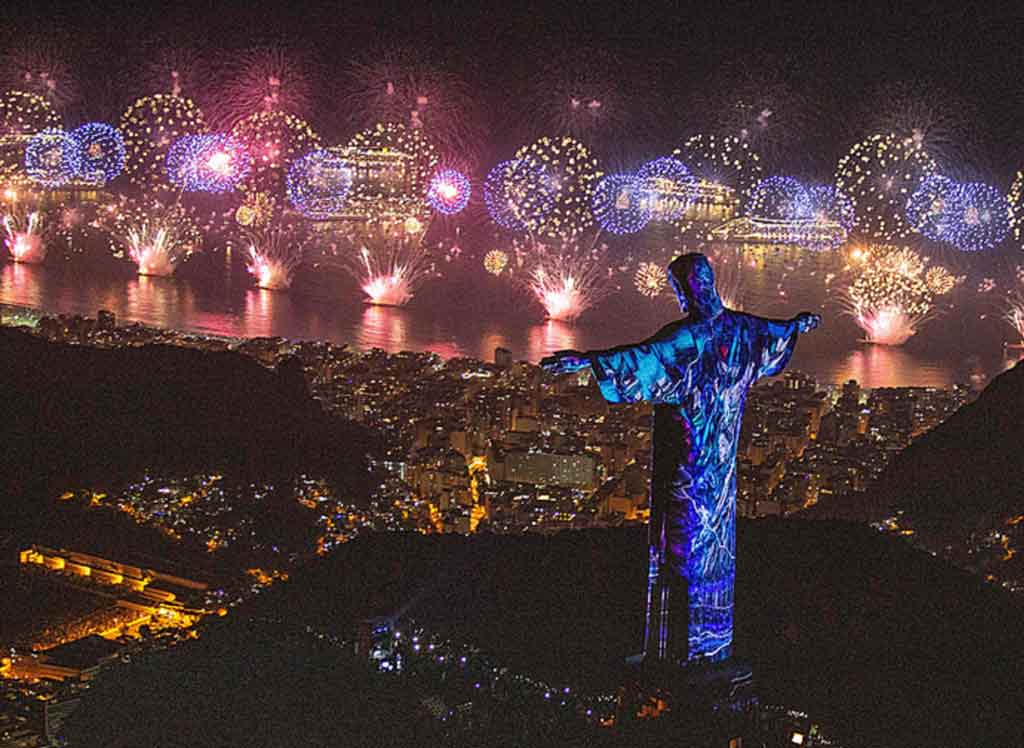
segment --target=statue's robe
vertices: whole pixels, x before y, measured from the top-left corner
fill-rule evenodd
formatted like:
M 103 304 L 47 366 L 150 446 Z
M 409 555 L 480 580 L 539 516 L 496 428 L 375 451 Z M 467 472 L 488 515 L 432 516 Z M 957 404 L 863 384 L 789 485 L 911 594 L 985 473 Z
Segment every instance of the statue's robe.
M 736 454 L 747 390 L 757 379 L 778 374 L 784 369 L 795 347 L 799 329 L 796 321 L 774 321 L 726 309 L 711 319 L 673 321 L 649 339 L 638 344 L 591 352 L 589 358 L 604 397 L 611 403 L 653 402 L 654 406 L 653 445 L 649 538 L 650 568 L 643 655 L 683 663 L 720 661 L 729 658 L 732 641 L 735 562 Z

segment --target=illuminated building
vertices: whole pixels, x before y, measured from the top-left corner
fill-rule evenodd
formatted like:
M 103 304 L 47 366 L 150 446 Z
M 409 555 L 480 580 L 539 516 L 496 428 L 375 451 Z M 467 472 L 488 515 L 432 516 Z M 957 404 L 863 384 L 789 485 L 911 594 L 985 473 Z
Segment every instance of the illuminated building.
M 487 458 L 483 456 L 475 456 L 468 461 L 467 468 L 470 478 L 470 492 L 473 504 L 470 510 L 468 532 L 472 533 L 476 531 L 481 521 L 488 518 L 490 513 L 481 494 L 481 480 L 489 486 L 490 480 L 487 464 Z
M 125 610 L 128 620 L 111 627 L 97 628 L 92 632 L 106 639 L 115 638 L 125 633 L 135 634 L 142 625 L 162 627 L 189 628 L 208 611 L 187 607 L 178 596 L 195 597 L 209 589 L 205 583 L 73 551 L 51 549 L 34 545 L 19 552 L 20 564 L 76 578 L 87 584 L 98 583 L 109 589 L 116 607 Z M 80 675 L 55 672 L 37 676 L 61 679 Z M 154 587 L 154 583 L 176 588 L 178 593 Z M 27 667 L 23 661 L 17 668 Z

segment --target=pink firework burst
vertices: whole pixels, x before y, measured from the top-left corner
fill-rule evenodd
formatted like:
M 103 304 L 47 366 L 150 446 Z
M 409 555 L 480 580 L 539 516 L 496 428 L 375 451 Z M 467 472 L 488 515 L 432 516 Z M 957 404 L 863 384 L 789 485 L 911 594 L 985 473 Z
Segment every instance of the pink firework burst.
M 249 261 L 247 265 L 247 270 L 254 278 L 259 288 L 270 290 L 286 290 L 290 288 L 295 270 L 301 260 L 301 256 L 290 256 L 283 258 L 276 258 L 264 253 L 254 245 L 249 247 Z
M 101 222 L 113 238 L 115 254 L 122 257 L 124 253 L 136 264 L 140 276 L 170 276 L 181 260 L 202 246 L 202 234 L 191 212 L 178 203 L 166 205 L 154 200 L 125 204 L 107 211 Z
M 607 247 L 603 245 L 582 247 L 574 241 L 554 246 L 548 246 L 535 242 L 525 248 L 526 258 L 524 265 L 526 269 L 525 286 L 536 301 L 544 308 L 546 317 L 554 320 L 573 321 L 611 293 L 613 289 L 613 271 L 607 260 Z M 524 250 L 517 247 L 517 255 L 521 255 Z
M 167 47 L 154 51 L 142 72 L 144 82 L 149 91 L 156 93 L 163 93 L 181 97 L 196 97 L 203 100 L 203 92 L 208 90 L 209 74 L 201 56 L 196 50 L 176 47 Z
M 21 263 L 41 263 L 46 257 L 46 222 L 42 212 L 37 209 L 27 210 L 14 209 L 3 216 L 2 221 L 4 232 L 4 243 L 14 261 Z
M 353 127 L 365 127 L 381 122 L 399 123 L 421 131 L 448 153 L 456 153 L 465 158 L 476 152 L 482 139 L 478 110 L 465 81 L 422 58 L 417 50 L 394 49 L 375 54 L 371 58 L 353 63 L 348 69 L 340 102 Z
M 312 238 L 305 223 L 290 221 L 282 217 L 276 217 L 268 225 L 252 228 L 245 232 L 249 244 L 248 251 L 249 259 L 247 268 L 260 288 L 271 290 L 287 290 L 291 285 L 295 272 L 301 263 Z
M 311 106 L 313 91 L 312 72 L 314 64 L 307 54 L 299 51 L 277 47 L 260 47 L 242 52 L 228 64 L 224 85 L 219 89 L 215 111 L 218 124 L 228 128 L 242 119 L 258 112 L 282 112 L 297 116 L 306 116 Z
M 374 237 L 366 241 L 350 264 L 350 269 L 371 304 L 385 306 L 403 306 L 411 300 L 422 282 L 434 272 L 434 264 L 427 248 L 416 239 Z
M 889 306 L 878 309 L 874 308 L 865 308 L 858 310 L 854 319 L 865 334 L 865 340 L 876 344 L 898 346 L 903 344 L 916 333 L 922 319 L 911 314 L 905 309 L 899 306 Z
M 319 255 L 325 265 L 340 268 L 354 278 L 370 304 L 384 306 L 402 306 L 408 303 L 425 280 L 439 273 L 433 247 L 424 243 L 424 231 L 407 231 L 402 227 L 375 225 L 369 231 L 347 232 L 336 235 L 337 242 L 325 247 Z
M 36 38 L 28 37 L 9 47 L 0 58 L 0 81 L 5 87 L 30 92 L 42 97 L 57 109 L 64 109 L 78 99 L 78 94 L 66 56 L 67 45 L 62 45 L 51 38 Z
M 899 248 L 877 245 L 872 248 L 872 262 L 864 266 L 848 288 L 845 295 L 848 311 L 865 334 L 865 341 L 885 345 L 901 345 L 916 333 L 923 323 L 936 316 L 934 301 L 936 294 L 929 286 L 926 273 L 927 261 L 909 248 Z

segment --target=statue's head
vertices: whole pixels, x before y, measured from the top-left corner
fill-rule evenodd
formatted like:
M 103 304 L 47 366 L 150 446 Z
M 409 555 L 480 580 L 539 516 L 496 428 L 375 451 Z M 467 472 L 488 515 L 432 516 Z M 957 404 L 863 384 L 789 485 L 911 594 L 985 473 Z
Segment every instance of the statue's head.
M 689 253 L 675 258 L 668 266 L 669 282 L 676 294 L 682 311 L 688 314 L 691 319 L 706 319 L 715 317 L 722 311 L 723 305 L 715 286 L 714 272 L 706 256 L 699 253 Z

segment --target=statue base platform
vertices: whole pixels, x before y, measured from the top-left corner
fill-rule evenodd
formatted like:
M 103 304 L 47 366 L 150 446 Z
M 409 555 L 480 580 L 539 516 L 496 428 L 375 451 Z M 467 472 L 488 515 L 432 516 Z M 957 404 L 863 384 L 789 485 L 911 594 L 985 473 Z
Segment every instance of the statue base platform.
M 736 660 L 700 666 L 684 666 L 632 657 L 627 660 L 627 671 L 624 685 L 621 689 L 617 722 L 624 727 L 631 723 L 640 729 L 644 724 L 655 726 L 649 720 L 658 720 L 658 724 L 681 736 L 690 736 L 699 743 L 706 737 L 725 738 L 724 746 L 735 738 L 752 737 L 757 732 L 758 702 L 751 666 Z

